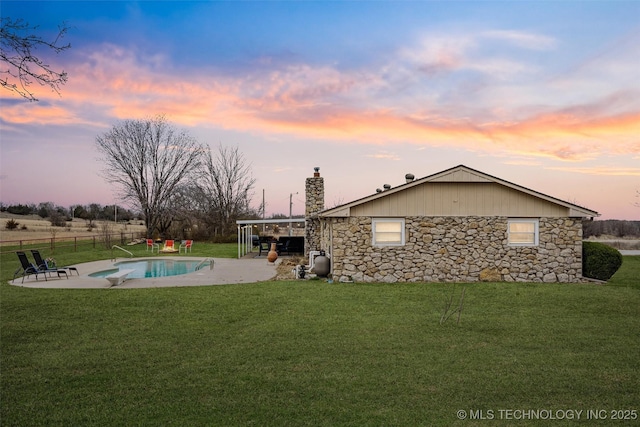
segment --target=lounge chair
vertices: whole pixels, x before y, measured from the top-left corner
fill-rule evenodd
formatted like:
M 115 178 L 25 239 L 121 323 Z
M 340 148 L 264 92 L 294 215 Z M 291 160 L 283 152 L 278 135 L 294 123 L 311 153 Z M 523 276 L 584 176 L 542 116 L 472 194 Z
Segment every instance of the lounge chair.
M 50 270 L 68 270 L 69 274 L 74 270 L 79 277 L 79 273 L 76 267 L 70 266 L 49 266 L 47 262 L 42 257 L 38 250 L 31 250 L 33 256 L 39 271 Z
M 160 251 L 160 252 L 167 253 L 174 253 L 179 251 L 174 247 L 174 240 L 166 240 L 164 246 Z
M 193 240 L 186 240 L 182 242 L 179 247 L 179 253 L 184 249 L 186 255 L 187 251 L 189 251 L 190 253 L 193 242 Z
M 43 264 L 39 264 L 35 265 L 38 271 L 39 272 L 44 274 L 45 279 L 46 281 L 47 275 L 48 273 L 51 278 L 53 273 L 57 274 L 58 278 L 62 275 L 64 275 L 68 280 L 68 274 L 66 270 L 55 268 L 57 267 L 49 267 L 46 262 L 41 263 Z
M 159 244 L 156 243 L 152 240 L 154 239 L 146 239 L 147 251 L 148 251 L 150 247 L 151 249 L 152 254 L 155 247 L 156 248 L 158 252 L 160 249 Z
M 16 253 L 21 263 L 21 267 L 17 269 L 14 273 L 13 280 L 15 280 L 18 275 L 22 275 L 22 283 L 24 283 L 24 278 L 34 274 L 38 280 L 38 274 L 43 274 L 45 278 L 45 282 L 47 280 L 46 275 L 42 272 L 38 270 L 37 266 L 33 265 L 28 259 L 24 252 L 18 251 Z

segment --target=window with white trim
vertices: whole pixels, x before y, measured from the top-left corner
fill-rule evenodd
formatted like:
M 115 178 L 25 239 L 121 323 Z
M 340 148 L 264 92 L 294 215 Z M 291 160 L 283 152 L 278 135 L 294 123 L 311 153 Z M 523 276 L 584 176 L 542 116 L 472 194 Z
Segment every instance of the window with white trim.
M 378 246 L 401 246 L 405 244 L 405 222 L 404 218 L 374 218 L 372 221 L 372 227 L 373 245 Z
M 539 242 L 539 219 L 509 219 L 508 222 L 507 235 L 508 245 L 513 246 L 537 246 Z

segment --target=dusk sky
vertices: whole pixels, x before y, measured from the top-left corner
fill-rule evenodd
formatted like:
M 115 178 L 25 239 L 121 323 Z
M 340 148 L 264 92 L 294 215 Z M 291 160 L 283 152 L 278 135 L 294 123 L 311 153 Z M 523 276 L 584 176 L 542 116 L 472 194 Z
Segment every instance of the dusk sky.
M 304 183 L 317 165 L 325 181 L 325 203 L 327 208 L 375 193 L 383 184 L 401 185 L 407 172 L 421 178 L 461 164 L 560 199 L 600 212 L 600 219 L 640 219 L 640 145 L 640 1 L 239 1 L 235 2 L 75 1 L 1 1 L 2 17 L 21 18 L 36 26 L 42 38 L 52 39 L 63 22 L 71 28 L 63 41 L 73 47 L 57 56 L 37 50 L 56 70 L 64 69 L 70 77 L 60 96 L 44 87 L 33 87 L 39 102 L 28 102 L 0 88 L 0 200 L 5 204 L 51 202 L 59 205 L 119 203 L 115 192 L 103 179 L 94 139 L 122 120 L 163 115 L 171 122 L 214 150 L 220 145 L 239 148 L 251 166 L 256 183 L 252 206 L 259 207 L 265 192 L 267 214 L 288 213 L 291 194 L 294 214 L 304 214 Z

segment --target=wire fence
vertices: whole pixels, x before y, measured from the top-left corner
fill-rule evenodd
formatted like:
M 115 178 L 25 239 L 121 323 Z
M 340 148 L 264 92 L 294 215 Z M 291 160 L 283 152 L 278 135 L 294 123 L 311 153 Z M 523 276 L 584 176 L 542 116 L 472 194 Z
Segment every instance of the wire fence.
M 95 248 L 101 246 L 108 248 L 115 244 L 120 245 L 124 245 L 145 238 L 145 232 L 137 232 L 124 232 L 105 234 L 81 236 L 54 237 L 12 240 L 4 240 L 0 241 L 0 254 L 10 253 L 27 249 L 48 249 L 52 251 L 56 249 L 71 248 L 74 252 L 86 248 Z

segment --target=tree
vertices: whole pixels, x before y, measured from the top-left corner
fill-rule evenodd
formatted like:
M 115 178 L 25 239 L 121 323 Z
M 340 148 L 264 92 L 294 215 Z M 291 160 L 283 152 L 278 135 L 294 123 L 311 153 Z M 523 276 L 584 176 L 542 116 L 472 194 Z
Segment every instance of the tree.
M 251 176 L 250 166 L 245 160 L 238 148 L 231 148 L 219 146 L 215 156 L 210 150 L 205 158 L 204 168 L 205 172 L 198 181 L 196 194 L 207 223 L 225 235 L 233 233 L 236 228 L 236 220 L 251 213 L 250 203 L 252 196 L 251 192 L 256 180 Z
M 35 205 L 25 205 L 19 204 L 17 205 L 11 205 L 7 207 L 6 211 L 13 214 L 24 215 L 28 215 L 36 213 L 36 209 Z
M 183 185 L 179 185 L 169 198 L 159 217 L 160 219 L 157 225 L 157 230 L 160 235 L 169 235 L 173 238 L 189 238 L 187 231 L 192 216 L 197 216 L 197 213 L 192 211 L 190 207 L 192 203 L 188 193 L 184 190 L 189 187 Z
M 40 48 L 48 48 L 57 54 L 71 48 L 70 44 L 63 45 L 59 44 L 69 28 L 64 24 L 58 28 L 58 34 L 52 42 L 47 42 L 40 37 L 29 32 L 37 29 L 37 26 L 33 27 L 21 19 L 14 20 L 9 17 L 0 17 L 0 59 L 8 68 L 0 68 L 0 86 L 30 101 L 39 101 L 30 89 L 32 82 L 36 82 L 42 86 L 48 86 L 55 92 L 60 94 L 59 87 L 67 82 L 68 77 L 65 71 L 55 71 L 46 63 L 32 52 Z
M 60 206 L 56 206 L 51 202 L 41 202 L 38 206 L 37 210 L 37 214 L 42 218 L 48 218 L 52 226 L 64 226 L 65 222 L 69 215 L 67 211 L 64 207 Z
M 78 205 L 73 208 L 72 216 L 75 218 L 86 219 L 88 218 L 88 213 L 84 206 L 80 205 Z
M 103 174 L 107 181 L 116 185 L 122 200 L 132 205 L 143 214 L 148 237 L 152 237 L 163 219 L 163 213 L 167 212 L 172 197 L 179 187 L 188 183 L 190 176 L 199 170 L 203 153 L 203 147 L 184 131 L 178 131 L 162 115 L 151 119 L 141 120 L 128 120 L 116 125 L 112 129 L 96 138 L 97 149 L 103 155 L 104 167 Z
M 38 204 L 37 215 L 44 219 L 45 218 L 49 217 L 50 213 L 54 210 L 54 206 L 53 202 L 42 202 Z

